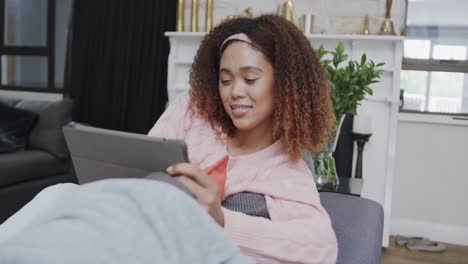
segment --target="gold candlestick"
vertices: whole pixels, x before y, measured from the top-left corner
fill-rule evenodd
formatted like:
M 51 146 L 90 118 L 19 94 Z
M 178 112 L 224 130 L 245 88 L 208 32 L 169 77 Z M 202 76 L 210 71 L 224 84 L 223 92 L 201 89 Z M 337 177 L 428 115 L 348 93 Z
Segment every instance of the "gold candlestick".
M 361 33 L 364 35 L 370 35 L 369 24 L 369 17 L 367 14 L 364 19 L 364 28 Z
M 386 16 L 384 17 L 389 18 L 390 18 L 390 12 L 392 4 L 392 0 L 387 0 L 386 3 Z
M 292 0 L 287 0 L 289 1 L 284 2 L 281 7 L 280 9 L 281 11 L 281 16 L 282 16 L 288 20 L 294 23 L 293 9 L 293 5 Z
M 206 0 L 206 8 L 205 25 L 205 31 L 208 32 L 212 29 L 213 10 L 213 0 Z
M 184 0 L 178 0 L 177 15 L 177 21 L 176 26 L 177 32 L 183 32 L 184 30 L 184 13 L 185 5 Z
M 387 0 L 386 5 L 386 16 L 384 21 L 382 24 L 380 34 L 383 35 L 396 35 L 396 32 L 395 34 L 393 23 L 390 18 L 390 12 L 392 4 L 392 0 Z
M 198 0 L 192 0 L 191 13 L 191 32 L 198 32 Z

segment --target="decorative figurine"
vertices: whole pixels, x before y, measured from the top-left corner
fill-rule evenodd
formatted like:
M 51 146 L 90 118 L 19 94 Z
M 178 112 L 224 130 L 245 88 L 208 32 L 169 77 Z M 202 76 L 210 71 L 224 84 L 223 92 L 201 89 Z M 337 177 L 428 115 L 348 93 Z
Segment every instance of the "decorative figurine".
M 396 35 L 396 32 L 395 34 L 393 23 L 390 18 L 390 12 L 392 4 L 392 0 L 387 0 L 386 5 L 386 14 L 385 19 L 382 24 L 380 32 L 381 35 Z
M 364 19 L 364 29 L 362 30 L 362 34 L 365 35 L 370 35 L 369 24 L 369 17 L 367 14 Z

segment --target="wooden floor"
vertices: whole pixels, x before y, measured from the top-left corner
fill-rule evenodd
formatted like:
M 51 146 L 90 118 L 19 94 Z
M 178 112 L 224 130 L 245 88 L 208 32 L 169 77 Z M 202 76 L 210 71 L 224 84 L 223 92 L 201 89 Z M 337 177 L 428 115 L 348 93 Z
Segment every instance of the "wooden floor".
M 405 247 L 396 245 L 393 237 L 391 237 L 389 246 L 390 247 L 382 250 L 382 258 L 381 263 L 384 264 L 453 264 L 468 264 L 468 246 L 463 246 L 447 244 L 447 250 L 442 253 L 434 253 L 426 252 L 410 251 Z

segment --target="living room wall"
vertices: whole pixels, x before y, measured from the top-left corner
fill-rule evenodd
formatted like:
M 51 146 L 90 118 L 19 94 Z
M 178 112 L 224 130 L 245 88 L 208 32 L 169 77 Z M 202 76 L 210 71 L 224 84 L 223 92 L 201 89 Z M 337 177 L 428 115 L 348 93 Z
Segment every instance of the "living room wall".
M 468 245 L 468 213 L 466 207 L 468 200 L 465 189 L 468 184 L 467 170 L 468 158 L 466 154 L 468 147 L 468 121 L 452 122 L 448 121 L 444 122 L 442 117 L 440 123 L 404 120 L 400 120 L 398 124 L 396 155 L 396 168 L 394 177 L 391 233 L 408 235 L 429 237 L 434 240 L 457 244 Z M 451 119 L 449 116 L 444 119 Z

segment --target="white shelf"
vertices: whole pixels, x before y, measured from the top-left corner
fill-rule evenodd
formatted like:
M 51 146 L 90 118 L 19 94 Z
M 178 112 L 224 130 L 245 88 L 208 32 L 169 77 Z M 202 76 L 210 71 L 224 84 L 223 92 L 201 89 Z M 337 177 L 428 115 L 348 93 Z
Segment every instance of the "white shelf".
M 400 41 L 404 40 L 404 36 L 394 36 L 372 35 L 348 34 L 305 34 L 306 38 L 311 39 L 324 39 L 347 40 L 365 40 L 386 41 Z M 206 32 L 165 32 L 164 36 L 171 37 L 178 37 L 185 38 L 183 37 L 194 38 L 200 38 L 200 39 L 206 35 Z
M 371 96 L 373 97 L 369 97 L 365 99 L 371 102 L 380 103 L 391 104 L 392 102 L 393 101 L 389 98 L 385 97 L 381 97 Z
M 181 60 L 177 61 L 174 61 L 174 63 L 175 65 L 188 66 L 192 65 L 193 61 L 193 60 Z
M 187 37 L 194 38 L 194 37 L 202 39 L 201 38 L 207 33 L 205 32 L 165 32 L 165 34 L 164 35 L 168 37 Z
M 404 40 L 404 37 L 400 36 L 393 36 L 371 35 L 349 34 L 305 34 L 306 38 L 311 39 L 325 39 L 346 40 L 365 40 L 386 41 L 400 41 Z

